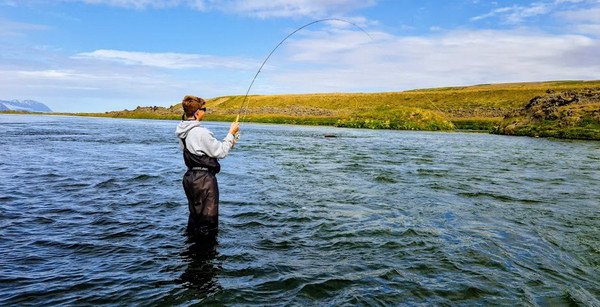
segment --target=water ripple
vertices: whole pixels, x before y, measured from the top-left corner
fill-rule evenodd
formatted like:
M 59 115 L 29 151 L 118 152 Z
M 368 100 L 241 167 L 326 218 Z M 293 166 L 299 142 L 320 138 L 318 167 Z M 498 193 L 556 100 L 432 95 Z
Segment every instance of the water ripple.
M 321 137 L 332 128 L 243 124 L 244 137 L 231 156 L 222 161 L 219 242 L 217 246 L 187 243 L 184 231 L 187 219 L 187 206 L 180 182 L 185 168 L 172 133 L 177 122 L 37 116 L 36 123 L 21 115 L 0 115 L 0 145 L 0 234 L 0 305 L 98 305 L 192 305 L 196 304 L 255 305 L 599 305 L 600 290 L 600 189 L 595 188 L 600 179 L 600 169 L 592 167 L 600 158 L 599 143 L 506 137 L 480 134 L 409 132 L 336 129 L 334 140 Z M 227 130 L 225 123 L 205 123 L 218 134 Z

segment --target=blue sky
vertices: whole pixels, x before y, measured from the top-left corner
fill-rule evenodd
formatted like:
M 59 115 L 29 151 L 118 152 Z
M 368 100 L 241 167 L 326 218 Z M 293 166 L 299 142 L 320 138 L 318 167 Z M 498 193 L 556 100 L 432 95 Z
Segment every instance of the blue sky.
M 273 55 L 252 89 L 251 94 L 398 91 L 417 88 L 488 83 L 554 80 L 600 80 L 600 0 L 483 1 L 479 0 L 422 1 L 392 0 L 107 0 L 0 0 L 0 99 L 34 99 L 45 103 L 56 111 L 79 112 L 130 109 L 140 105 L 168 106 L 179 102 L 184 95 L 192 94 L 207 98 L 244 93 L 264 57 L 277 42 L 298 27 L 320 18 L 343 18 L 361 26 L 371 35 L 372 39 L 353 26 L 340 22 L 327 22 L 313 25 L 294 36 Z

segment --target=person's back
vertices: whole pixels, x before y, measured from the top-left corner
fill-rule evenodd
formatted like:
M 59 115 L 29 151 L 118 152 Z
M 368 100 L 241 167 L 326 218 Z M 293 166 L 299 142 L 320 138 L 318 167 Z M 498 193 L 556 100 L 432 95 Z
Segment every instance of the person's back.
M 228 134 L 222 142 L 217 140 L 209 130 L 199 125 L 206 112 L 205 101 L 201 98 L 193 96 L 185 96 L 182 102 L 184 113 L 184 120 L 178 125 L 176 132 L 183 154 L 184 162 L 189 170 L 184 174 L 182 182 L 188 201 L 189 214 L 187 232 L 192 240 L 214 240 L 218 231 L 218 213 L 219 191 L 216 175 L 220 170 L 218 159 L 225 158 L 235 143 L 234 135 L 239 129 L 239 124 L 233 122 Z

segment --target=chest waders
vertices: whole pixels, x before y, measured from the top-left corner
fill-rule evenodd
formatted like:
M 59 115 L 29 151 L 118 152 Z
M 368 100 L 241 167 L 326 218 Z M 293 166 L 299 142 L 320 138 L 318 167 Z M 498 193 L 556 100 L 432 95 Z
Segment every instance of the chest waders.
M 184 148 L 183 153 L 184 161 L 188 169 L 184 175 L 182 181 L 183 187 L 188 201 L 189 215 L 187 229 L 188 236 L 193 240 L 215 240 L 218 232 L 218 211 L 219 193 L 216 175 L 220 170 L 220 165 L 217 159 L 204 155 L 197 155 L 192 153 L 187 149 L 185 137 L 182 140 Z

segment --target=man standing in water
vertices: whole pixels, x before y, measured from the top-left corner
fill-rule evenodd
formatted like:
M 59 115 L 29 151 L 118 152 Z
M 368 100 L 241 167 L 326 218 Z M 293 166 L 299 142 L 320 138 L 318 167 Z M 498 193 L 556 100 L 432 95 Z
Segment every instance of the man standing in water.
M 210 131 L 199 124 L 204 117 L 206 112 L 205 101 L 201 98 L 194 96 L 185 96 L 182 101 L 182 105 L 184 113 L 183 120 L 175 130 L 183 152 L 184 161 L 188 169 L 183 178 L 182 182 L 188 200 L 189 214 L 187 229 L 188 236 L 193 240 L 215 240 L 218 230 L 218 208 L 219 194 L 216 176 L 220 169 L 219 159 L 226 157 L 235 143 L 235 135 L 239 129 L 239 123 L 233 122 L 227 135 L 223 141 L 218 141 Z

